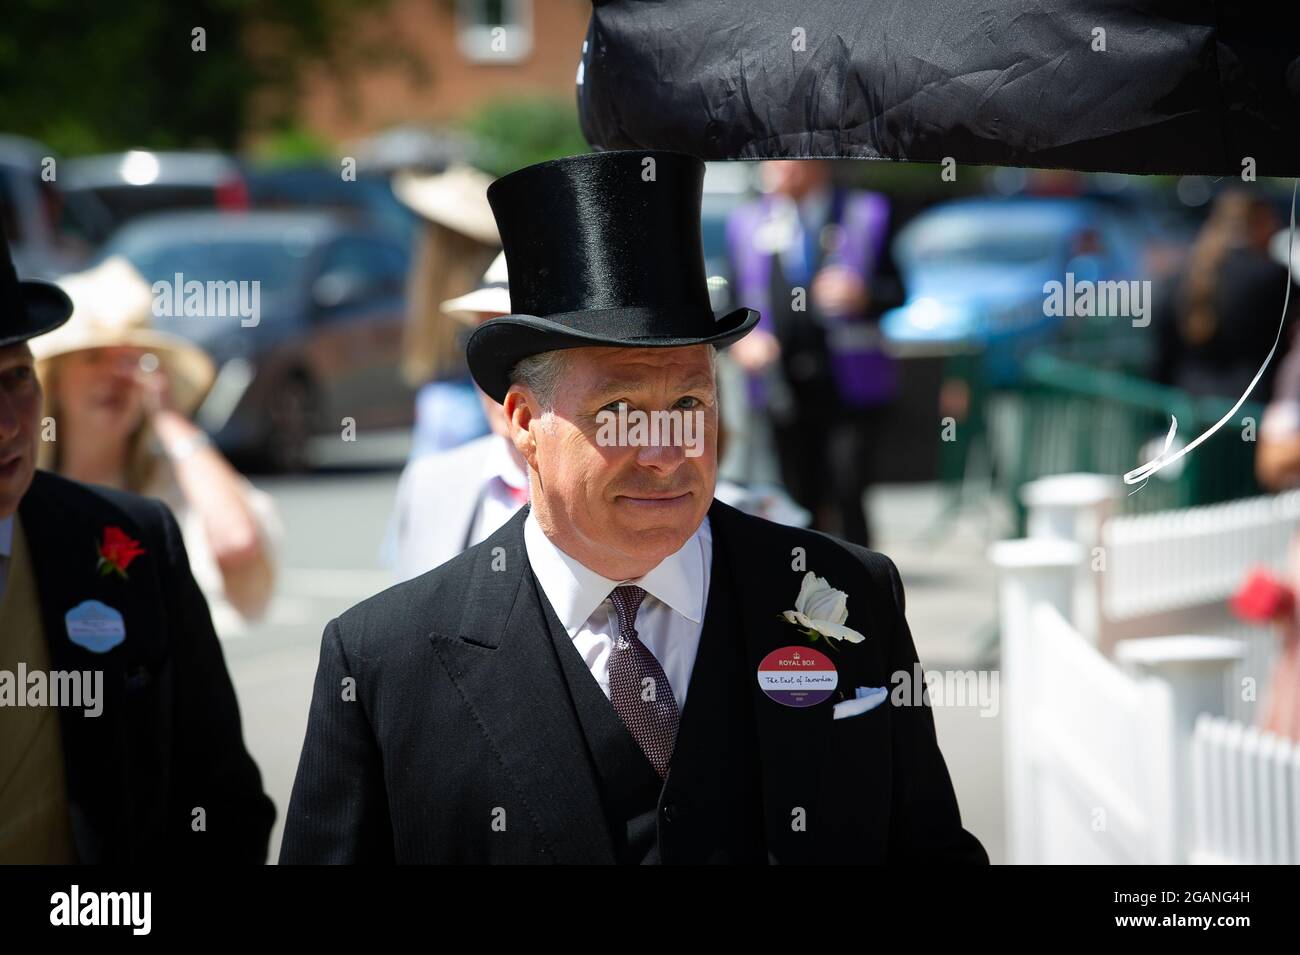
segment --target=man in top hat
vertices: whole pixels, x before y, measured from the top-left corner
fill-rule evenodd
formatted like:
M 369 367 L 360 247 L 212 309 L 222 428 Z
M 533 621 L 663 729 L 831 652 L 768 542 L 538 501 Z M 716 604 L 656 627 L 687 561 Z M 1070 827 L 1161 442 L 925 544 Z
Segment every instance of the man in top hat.
M 236 701 L 203 596 L 194 581 L 176 520 L 155 500 L 66 480 L 35 468 L 39 440 L 57 438 L 57 422 L 41 422 L 42 392 L 28 340 L 60 327 L 72 313 L 71 299 L 55 285 L 19 280 L 0 236 L 0 863 L 110 863 L 162 861 L 265 861 L 274 810 L 243 742 Z
M 922 690 L 890 694 L 896 679 L 920 678 L 897 570 L 888 558 L 823 534 L 751 517 L 715 500 L 717 409 L 714 351 L 750 331 L 759 316 L 748 307 L 715 316 L 709 306 L 699 228 L 704 163 L 677 152 L 610 151 L 540 163 L 501 178 L 488 191 L 509 265 L 513 313 L 481 324 L 467 343 L 469 367 L 480 389 L 503 404 L 512 440 L 529 467 L 531 501 L 491 536 L 439 567 L 365 601 L 327 624 L 304 747 L 286 822 L 281 862 L 816 863 L 849 862 L 988 862 L 981 844 L 964 829 Z M 658 412 L 658 421 L 703 420 L 703 440 L 689 440 L 685 423 L 661 441 L 649 437 L 643 421 Z
M 393 517 L 385 546 L 398 580 L 406 580 L 440 565 L 491 534 L 527 502 L 529 495 L 528 466 L 510 438 L 508 423 L 502 405 L 475 387 L 491 433 L 447 450 L 420 454 L 406 464 L 399 480 Z M 441 303 L 441 310 L 471 331 L 479 324 L 511 312 L 505 252 L 499 254 L 474 290 Z M 714 495 L 737 508 L 785 523 L 806 526 L 810 517 L 779 488 L 767 485 L 748 486 L 719 478 Z M 722 457 L 721 445 L 724 432 L 720 423 L 718 458 Z

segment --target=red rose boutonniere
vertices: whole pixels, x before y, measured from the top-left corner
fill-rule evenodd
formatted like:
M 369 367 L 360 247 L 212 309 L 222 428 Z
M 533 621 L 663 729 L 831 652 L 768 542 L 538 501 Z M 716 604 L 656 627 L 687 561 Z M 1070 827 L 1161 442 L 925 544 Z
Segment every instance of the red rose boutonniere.
M 120 527 L 110 526 L 105 528 L 103 541 L 98 547 L 98 557 L 97 570 L 102 575 L 116 572 L 122 579 L 127 580 L 126 569 L 135 558 L 144 554 L 145 550 L 138 541 L 131 538 Z

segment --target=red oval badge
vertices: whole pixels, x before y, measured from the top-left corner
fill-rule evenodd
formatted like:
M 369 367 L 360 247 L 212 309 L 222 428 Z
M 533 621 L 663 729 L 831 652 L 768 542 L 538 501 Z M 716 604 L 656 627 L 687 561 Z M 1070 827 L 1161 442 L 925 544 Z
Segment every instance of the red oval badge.
M 770 653 L 761 661 L 757 674 L 760 687 L 769 698 L 783 705 L 795 707 L 813 706 L 829 698 L 837 687 L 838 675 L 834 664 L 827 655 L 807 646 L 786 646 Z

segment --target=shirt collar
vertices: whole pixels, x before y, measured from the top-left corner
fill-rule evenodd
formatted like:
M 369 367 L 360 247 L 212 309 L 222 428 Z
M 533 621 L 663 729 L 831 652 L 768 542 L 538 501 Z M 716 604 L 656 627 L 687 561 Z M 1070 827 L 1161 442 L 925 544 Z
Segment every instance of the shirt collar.
M 564 627 L 572 638 L 615 587 L 625 583 L 636 584 L 676 612 L 695 623 L 703 620 L 705 595 L 704 586 L 705 547 L 711 547 L 711 530 L 707 516 L 681 549 L 663 560 L 644 576 L 628 581 L 611 580 L 591 570 L 556 546 L 544 533 L 530 507 L 524 529 L 526 550 L 533 572 Z
M 12 542 L 15 518 L 13 515 L 0 521 L 0 556 L 6 557 L 11 556 L 12 550 Z
M 819 231 L 828 219 L 833 192 L 829 186 L 822 186 L 809 193 L 797 201 L 787 195 L 780 193 L 767 193 L 769 216 L 777 231 L 775 235 L 780 237 L 781 248 L 787 245 L 793 240 L 793 231 L 796 227 L 811 232 Z
M 803 197 L 798 203 L 802 222 L 807 226 L 815 228 L 821 225 L 827 217 L 831 200 L 831 188 L 827 185 L 823 185 L 816 188 Z

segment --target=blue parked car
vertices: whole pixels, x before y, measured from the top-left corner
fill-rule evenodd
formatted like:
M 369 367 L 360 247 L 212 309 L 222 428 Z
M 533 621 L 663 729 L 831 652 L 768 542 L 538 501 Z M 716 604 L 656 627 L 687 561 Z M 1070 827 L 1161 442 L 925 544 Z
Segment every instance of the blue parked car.
M 1044 284 L 1049 281 L 1065 282 L 1067 272 L 1077 281 L 1129 280 L 1141 277 L 1144 228 L 1113 203 L 1085 198 L 1043 197 L 969 198 L 939 205 L 919 215 L 900 232 L 892 250 L 908 291 L 905 303 L 882 316 L 881 329 L 900 355 L 930 355 L 972 347 L 983 350 L 986 385 L 1006 387 L 1019 381 L 1022 359 L 1028 351 L 1057 337 L 1063 324 L 1084 319 L 1046 314 Z

